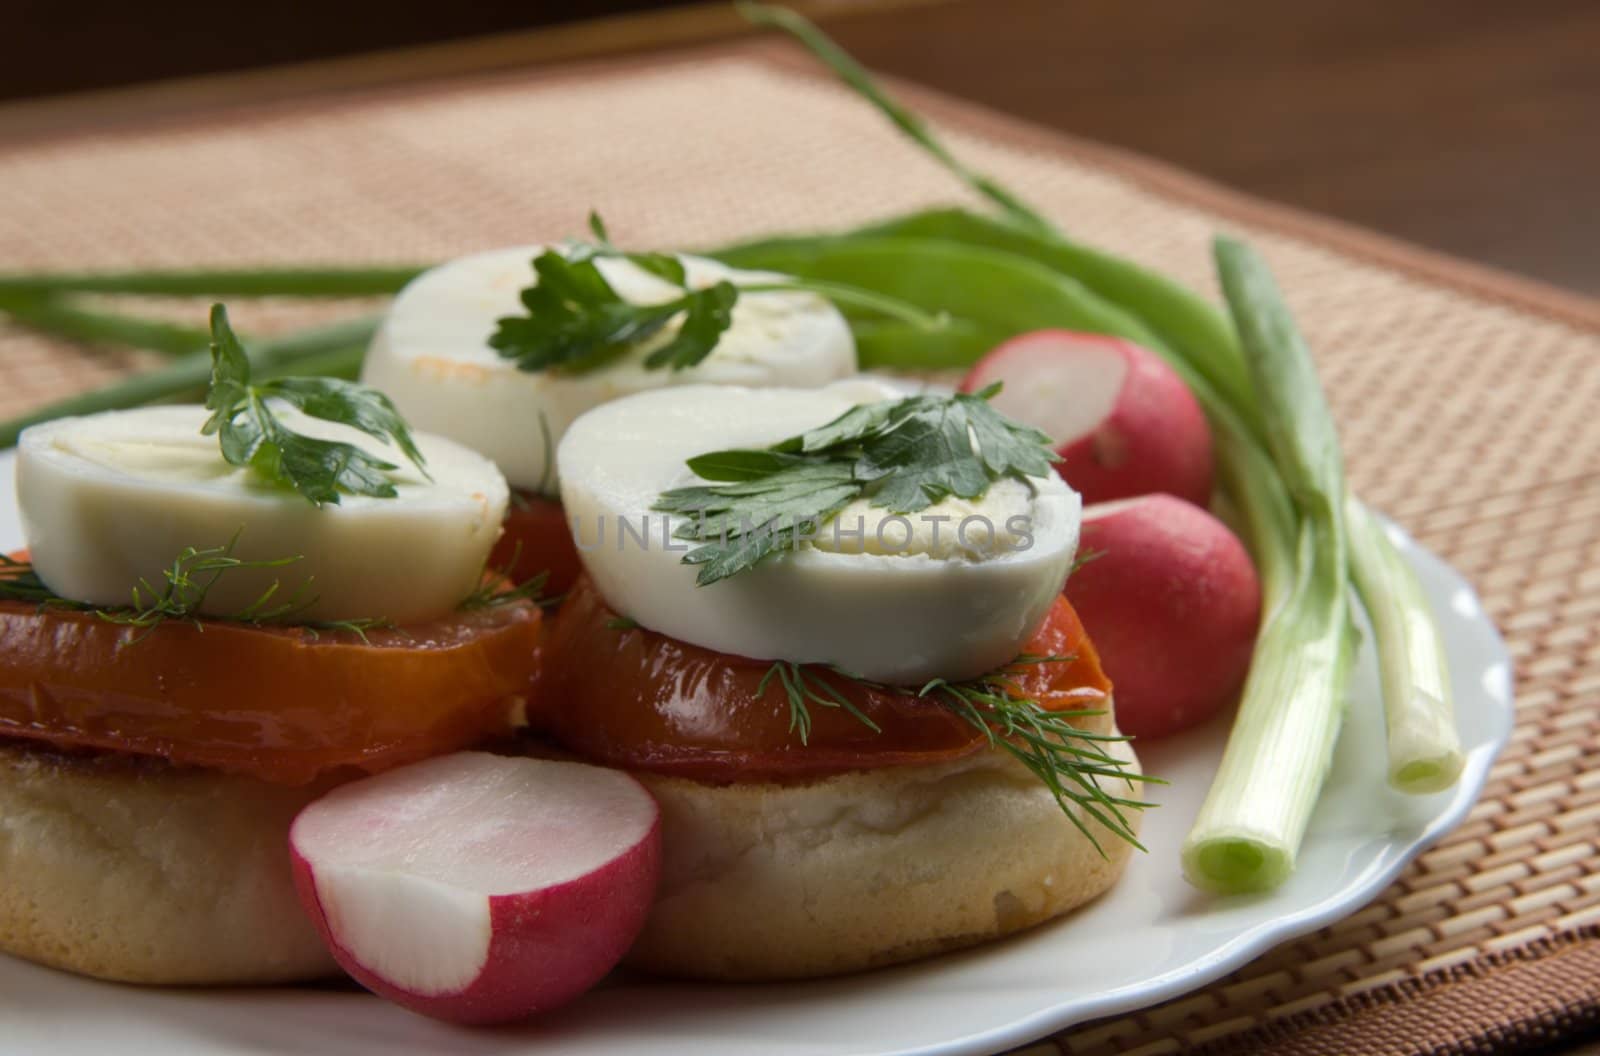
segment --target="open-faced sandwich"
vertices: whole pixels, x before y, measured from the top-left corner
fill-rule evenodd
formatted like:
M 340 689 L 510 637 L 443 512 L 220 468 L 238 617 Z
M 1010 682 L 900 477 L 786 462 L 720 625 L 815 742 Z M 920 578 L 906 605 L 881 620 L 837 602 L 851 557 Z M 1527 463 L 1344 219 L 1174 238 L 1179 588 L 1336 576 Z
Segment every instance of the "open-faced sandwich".
M 1108 683 L 1061 588 L 1075 557 L 1080 501 L 1052 470 L 1045 437 L 998 414 L 982 394 L 913 394 L 866 378 L 817 389 L 677 386 L 611 401 L 566 424 L 556 459 L 565 514 L 585 567 L 552 617 L 487 562 L 509 500 L 506 481 L 487 457 L 409 427 L 382 393 L 334 378 L 255 381 L 220 308 L 213 316 L 215 368 L 206 406 L 171 406 L 59 420 L 27 431 L 19 448 L 18 497 L 30 550 L 7 559 L 0 605 L 0 808 L 6 820 L 0 936 L 7 951 L 88 974 L 127 981 L 237 983 L 317 978 L 341 966 L 375 989 L 430 1013 L 469 1020 L 510 1018 L 573 996 L 622 958 L 660 973 L 733 979 L 812 976 L 889 963 L 1002 935 L 1067 911 L 1112 883 L 1136 837 L 1138 765 L 1112 723 Z
M 1262 260 L 1227 237 L 1213 247 L 1229 315 L 1141 266 L 1069 240 L 1013 192 L 969 169 L 798 15 L 745 4 L 747 16 L 791 32 L 1003 215 L 940 208 L 841 232 L 771 237 L 698 257 L 618 250 L 594 216 L 590 240 L 485 252 L 436 267 L 6 277 L 8 289 L 67 334 L 131 334 L 171 350 L 171 327 L 69 308 L 61 292 L 204 295 L 398 293 L 367 352 L 298 334 L 274 354 L 243 349 L 215 308 L 207 400 L 85 415 L 81 400 L 0 424 L 0 444 L 21 436 L 15 478 L 27 549 L 0 555 L 0 950 L 98 978 L 147 983 L 268 983 L 348 976 L 410 1009 L 459 1023 L 513 1021 L 570 1001 L 623 963 L 656 975 L 735 981 L 815 977 L 896 963 L 1010 934 L 1070 912 L 1114 885 L 1138 843 L 1145 776 L 1119 725 L 1102 656 L 1117 682 L 1123 731 L 1164 737 L 1239 705 L 1224 755 L 1183 846 L 1182 871 L 1197 888 L 1224 894 L 1269 892 L 1290 877 L 1338 737 L 1354 654 L 1353 591 L 1366 611 L 1383 686 L 1390 786 L 1412 794 L 1448 789 L 1464 769 L 1442 640 L 1421 583 L 1378 519 L 1347 491 L 1332 418 L 1308 352 Z M 193 396 L 204 355 L 91 398 L 96 409 Z M 854 375 L 860 364 L 920 377 L 966 371 L 958 392 Z M 285 377 L 310 362 L 335 377 Z
M 292 378 L 252 385 L 247 360 L 218 312 L 215 376 L 208 406 L 167 406 L 63 419 L 26 431 L 17 458 L 17 497 L 29 547 L 0 571 L 0 949 L 103 978 L 156 983 L 246 983 L 315 978 L 335 966 L 295 895 L 286 834 L 295 813 L 340 781 L 508 735 L 521 724 L 534 679 L 542 613 L 528 597 L 484 571 L 507 505 L 507 484 L 491 461 L 448 440 L 410 432 L 382 395 L 337 379 Z
M 1114 725 L 1109 685 L 1061 588 L 1073 564 L 1080 518 L 1079 498 L 1052 471 L 1043 435 L 998 415 L 982 395 L 913 394 L 863 379 L 810 390 L 702 386 L 637 395 L 591 411 L 571 426 L 558 451 L 562 494 L 588 575 L 578 581 L 550 624 L 535 728 L 578 757 L 636 773 L 663 809 L 663 886 L 630 960 L 655 972 L 729 979 L 784 978 L 856 970 L 978 942 L 1050 919 L 1099 894 L 1118 877 L 1137 828 L 1137 762 Z

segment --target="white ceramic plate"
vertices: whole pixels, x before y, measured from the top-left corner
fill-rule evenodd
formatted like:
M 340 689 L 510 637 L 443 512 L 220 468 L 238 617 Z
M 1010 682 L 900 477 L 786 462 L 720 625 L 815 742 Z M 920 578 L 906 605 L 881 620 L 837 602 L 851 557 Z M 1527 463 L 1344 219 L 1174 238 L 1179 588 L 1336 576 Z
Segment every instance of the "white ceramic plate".
M 1467 582 L 1441 561 L 1395 531 L 1427 589 L 1448 644 L 1460 727 L 1470 757 L 1460 785 L 1448 793 L 1418 799 L 1394 793 L 1385 784 L 1382 722 L 1372 650 L 1364 648 L 1352 686 L 1350 711 L 1325 793 L 1314 815 L 1294 878 L 1271 895 L 1220 899 L 1200 895 L 1180 879 L 1177 851 L 1222 750 L 1226 721 L 1141 749 L 1147 770 L 1172 782 L 1152 792 L 1162 806 L 1146 815 L 1143 837 L 1152 851 L 1136 858 L 1112 893 L 1071 917 L 1014 939 L 907 967 L 804 985 L 715 986 L 617 979 L 560 1013 L 521 1028 L 461 1030 L 422 1019 L 363 993 L 341 989 L 149 990 L 98 983 L 0 956 L 0 1052 L 34 1056 L 315 1052 L 327 1056 L 403 1056 L 408 1053 L 705 1056 L 870 1056 L 992 1053 L 1084 1020 L 1147 1006 L 1201 986 L 1282 942 L 1351 913 L 1379 893 L 1408 861 L 1465 817 L 1512 725 L 1511 664 L 1504 646 Z M 0 548 L 19 546 L 9 455 L 0 458 Z

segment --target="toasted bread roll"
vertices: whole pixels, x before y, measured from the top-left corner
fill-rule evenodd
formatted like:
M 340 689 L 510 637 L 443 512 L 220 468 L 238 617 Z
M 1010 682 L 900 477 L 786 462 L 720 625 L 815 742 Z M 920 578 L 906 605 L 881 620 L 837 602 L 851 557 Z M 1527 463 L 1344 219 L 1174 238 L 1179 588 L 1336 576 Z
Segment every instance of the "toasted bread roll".
M 807 783 L 711 785 L 673 777 L 638 774 L 662 806 L 664 868 L 658 902 L 628 960 L 633 966 L 668 976 L 737 981 L 815 977 L 881 966 L 980 943 L 1048 921 L 1098 896 L 1114 883 L 1128 860 L 1131 845 L 1079 812 L 1099 849 L 1067 818 L 1046 786 L 1010 755 L 996 749 L 948 763 L 853 772 Z M 1128 782 L 1102 782 L 1111 795 L 1138 798 Z M 1116 749 L 1138 765 L 1129 746 L 1118 743 Z
M 0 741 L 0 950 L 58 968 L 116 981 L 174 984 L 249 984 L 308 980 L 339 974 L 294 893 L 286 833 L 294 814 L 330 785 L 282 786 L 206 770 L 176 768 L 157 760 L 106 754 L 70 754 L 20 741 Z

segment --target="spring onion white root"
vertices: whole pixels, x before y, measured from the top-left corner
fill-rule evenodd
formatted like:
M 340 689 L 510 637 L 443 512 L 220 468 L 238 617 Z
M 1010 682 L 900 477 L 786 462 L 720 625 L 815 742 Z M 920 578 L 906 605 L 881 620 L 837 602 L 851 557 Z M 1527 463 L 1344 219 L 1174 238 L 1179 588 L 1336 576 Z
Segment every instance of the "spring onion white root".
M 1345 505 L 1352 574 L 1376 638 L 1387 730 L 1389 784 L 1400 791 L 1416 794 L 1434 793 L 1454 785 L 1465 763 L 1454 718 L 1448 671 L 1440 635 L 1419 580 L 1389 538 L 1381 522 L 1352 495 Z

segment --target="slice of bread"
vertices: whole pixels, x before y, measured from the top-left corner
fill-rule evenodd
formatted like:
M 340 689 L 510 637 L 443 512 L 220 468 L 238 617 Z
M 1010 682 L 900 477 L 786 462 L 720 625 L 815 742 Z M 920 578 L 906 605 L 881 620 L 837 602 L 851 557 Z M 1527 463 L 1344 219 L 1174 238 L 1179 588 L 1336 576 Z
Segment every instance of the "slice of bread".
M 298 810 L 332 785 L 282 786 L 206 770 L 176 768 L 158 760 L 116 754 L 60 752 L 24 741 L 0 741 L 0 950 L 59 968 L 115 981 L 170 984 L 250 984 L 311 980 L 339 974 L 294 892 L 287 845 L 287 828 Z
M 990 749 L 954 762 L 853 772 L 801 784 L 707 784 L 660 775 L 636 774 L 657 798 L 663 813 L 663 875 L 657 903 L 627 963 L 661 975 L 733 981 L 786 979 L 830 975 L 895 963 L 980 943 L 1048 921 L 1100 895 L 1121 876 L 1131 845 L 1079 811 L 1098 848 L 1063 812 L 1048 788 L 1009 753 Z M 1103 781 L 1109 795 L 1138 799 L 1131 782 Z M 1138 768 L 1130 746 L 1118 742 L 1113 748 Z M 1126 810 L 1130 824 L 1137 826 L 1138 810 Z

